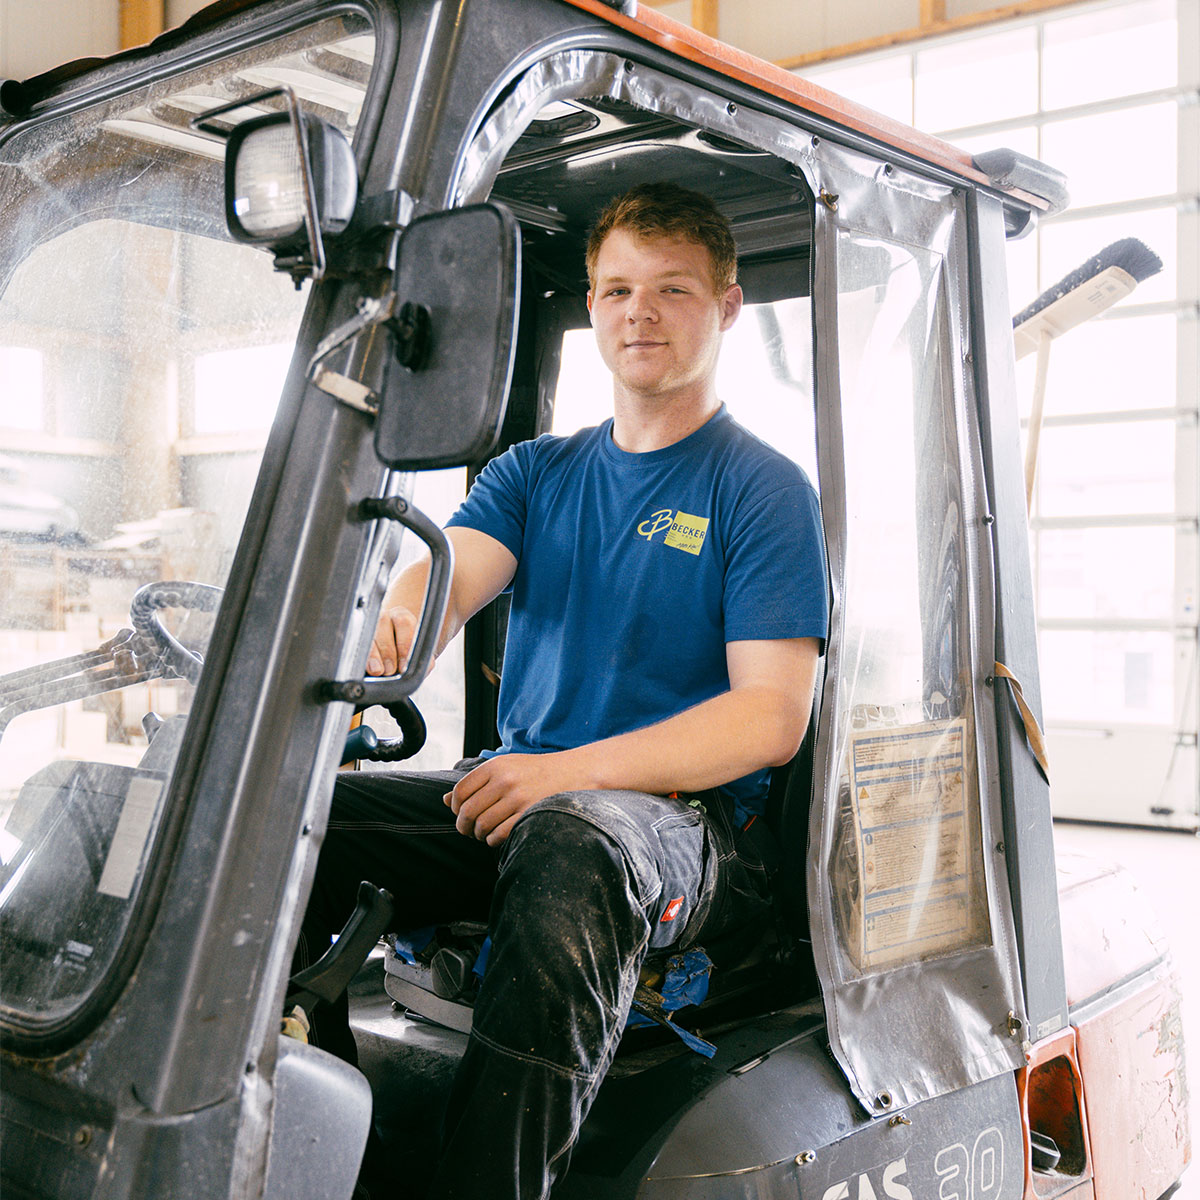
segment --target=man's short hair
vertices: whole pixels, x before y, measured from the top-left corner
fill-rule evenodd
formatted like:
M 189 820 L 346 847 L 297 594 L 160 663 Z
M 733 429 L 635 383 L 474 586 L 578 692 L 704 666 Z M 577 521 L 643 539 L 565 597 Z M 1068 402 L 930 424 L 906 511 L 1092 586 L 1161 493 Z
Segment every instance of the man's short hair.
M 590 232 L 586 250 L 586 262 L 590 287 L 594 286 L 597 260 L 601 247 L 608 234 L 622 227 L 641 237 L 672 237 L 694 242 L 708 250 L 716 294 L 720 296 L 736 282 L 737 268 L 736 245 L 728 222 L 708 196 L 668 182 L 653 182 L 639 185 L 609 201 Z

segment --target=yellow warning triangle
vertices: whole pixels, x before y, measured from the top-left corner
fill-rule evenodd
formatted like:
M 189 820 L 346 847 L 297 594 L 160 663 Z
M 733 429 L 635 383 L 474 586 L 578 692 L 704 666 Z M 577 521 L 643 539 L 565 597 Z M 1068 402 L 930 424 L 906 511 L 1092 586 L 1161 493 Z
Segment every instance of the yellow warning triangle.
M 868 799 L 868 792 L 865 787 L 860 790 L 859 797 L 860 800 L 864 800 Z

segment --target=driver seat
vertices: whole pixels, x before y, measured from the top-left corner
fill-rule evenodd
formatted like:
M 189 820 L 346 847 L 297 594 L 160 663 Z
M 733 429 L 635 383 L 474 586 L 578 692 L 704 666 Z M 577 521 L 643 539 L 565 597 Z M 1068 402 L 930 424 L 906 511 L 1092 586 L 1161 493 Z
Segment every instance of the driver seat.
M 816 716 L 820 708 L 817 702 L 801 745 L 791 762 L 773 770 L 764 819 L 778 847 L 778 861 L 772 869 L 775 919 L 757 938 L 726 938 L 706 948 L 716 963 L 707 997 L 686 1009 L 686 1022 L 691 1025 L 700 1012 L 708 1025 L 715 1010 L 758 1009 L 782 1006 L 816 994 L 816 976 L 809 930 L 806 886 L 809 811 L 812 795 Z M 384 955 L 384 987 L 391 999 L 409 1013 L 462 1033 L 470 1032 L 486 927 L 482 923 L 457 922 L 420 932 L 420 938 L 389 934 Z M 681 952 L 675 949 L 648 961 L 642 979 L 660 975 L 666 963 Z

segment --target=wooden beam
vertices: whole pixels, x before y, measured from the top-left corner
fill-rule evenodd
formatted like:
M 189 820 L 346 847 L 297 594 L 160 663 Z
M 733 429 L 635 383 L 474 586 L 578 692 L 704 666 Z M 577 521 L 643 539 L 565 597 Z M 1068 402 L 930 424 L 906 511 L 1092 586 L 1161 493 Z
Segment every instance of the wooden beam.
M 127 49 L 143 45 L 151 41 L 166 29 L 165 0 L 119 0 L 119 29 L 120 49 Z
M 963 14 L 952 18 L 936 17 L 935 10 L 945 8 L 944 0 L 920 0 L 921 21 L 928 15 L 930 20 L 915 27 L 799 55 L 776 61 L 776 65 L 788 70 L 794 70 L 841 58 L 883 49 L 937 35 L 964 30 L 1080 4 L 1084 0 L 1025 0 L 978 12 Z
M 946 20 L 946 5 L 945 0 L 920 0 L 919 17 L 919 26 L 926 27 L 937 23 Z
M 719 37 L 719 12 L 720 0 L 691 0 L 691 25 L 698 31 L 714 38 Z

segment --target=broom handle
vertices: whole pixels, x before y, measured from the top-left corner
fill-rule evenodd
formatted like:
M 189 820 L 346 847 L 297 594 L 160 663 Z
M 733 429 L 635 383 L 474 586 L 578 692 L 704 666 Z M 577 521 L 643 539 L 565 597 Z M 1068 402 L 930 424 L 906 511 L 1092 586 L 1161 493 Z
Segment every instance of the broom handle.
M 1038 338 L 1036 369 L 1025 456 L 1025 484 L 1027 507 L 1027 514 L 1031 513 L 1040 435 L 1043 420 L 1044 404 L 1050 347 L 1052 338 L 1049 332 L 1042 330 Z

